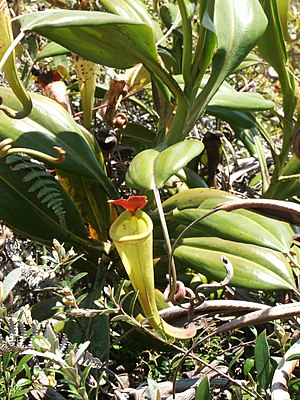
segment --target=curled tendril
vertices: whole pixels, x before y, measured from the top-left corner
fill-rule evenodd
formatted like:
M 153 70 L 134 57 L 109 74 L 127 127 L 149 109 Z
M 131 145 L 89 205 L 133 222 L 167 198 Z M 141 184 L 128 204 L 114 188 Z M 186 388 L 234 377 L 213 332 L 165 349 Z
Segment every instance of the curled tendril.
M 195 291 L 195 295 L 194 306 L 196 307 L 200 305 L 204 302 L 205 298 L 204 294 L 202 293 L 203 289 L 211 289 L 216 290 L 223 289 L 228 285 L 229 285 L 232 279 L 233 279 L 234 271 L 233 267 L 230 261 L 224 256 L 221 257 L 221 258 L 226 274 L 225 278 L 220 282 L 215 284 L 201 284 L 197 287 Z
M 13 139 L 9 138 L 6 138 L 0 142 L 0 157 L 3 157 L 9 154 L 9 151 L 12 147 Z
M 186 299 L 188 296 L 191 300 L 195 300 L 195 295 L 191 288 L 186 287 L 182 281 L 177 280 L 176 283 L 175 288 L 175 292 L 172 299 L 170 299 L 170 300 L 173 304 L 178 305 L 182 304 Z M 168 301 L 170 294 L 170 283 L 165 290 L 164 293 L 164 297 L 165 301 Z M 167 278 L 168 280 L 168 275 Z
M 113 127 L 120 129 L 124 129 L 126 126 L 128 122 L 128 118 L 125 114 L 120 112 L 121 113 L 117 113 L 115 119 L 113 121 Z
M 10 154 L 20 153 L 24 153 L 35 158 L 39 158 L 43 160 L 44 162 L 49 163 L 56 164 L 60 164 L 64 162 L 66 153 L 61 147 L 55 146 L 52 148 L 54 149 L 56 154 L 57 154 L 57 157 L 54 157 L 37 150 L 30 149 L 26 148 L 14 148 L 12 147 L 13 139 L 9 138 L 6 138 L 0 142 L 0 157 L 4 157 Z

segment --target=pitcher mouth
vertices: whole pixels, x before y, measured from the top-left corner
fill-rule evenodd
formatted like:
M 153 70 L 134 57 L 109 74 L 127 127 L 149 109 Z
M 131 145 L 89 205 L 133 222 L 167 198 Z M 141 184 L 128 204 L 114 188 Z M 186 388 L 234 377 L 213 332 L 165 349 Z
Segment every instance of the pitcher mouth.
M 137 241 L 145 238 L 152 233 L 153 226 L 152 221 L 148 215 L 144 212 L 139 209 L 133 217 L 129 211 L 125 211 L 112 223 L 110 230 L 110 236 L 113 241 L 121 242 L 130 241 Z

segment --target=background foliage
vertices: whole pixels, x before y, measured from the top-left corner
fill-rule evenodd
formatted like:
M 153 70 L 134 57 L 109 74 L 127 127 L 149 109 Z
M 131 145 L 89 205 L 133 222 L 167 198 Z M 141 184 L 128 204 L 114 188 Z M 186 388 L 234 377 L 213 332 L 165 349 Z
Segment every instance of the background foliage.
M 2 222 L 1 251 L 3 275 L 0 285 L 1 315 L 1 397 L 9 399 L 54 397 L 75 399 L 127 398 L 134 393 L 148 399 L 171 398 L 172 380 L 177 378 L 184 396 L 199 399 L 218 398 L 237 399 L 283 398 L 277 382 L 290 390 L 290 398 L 297 399 L 299 375 L 298 371 L 299 257 L 297 237 L 299 221 L 299 6 L 296 1 L 282 0 L 121 1 L 69 2 L 54 0 L 44 3 L 21 2 L 7 3 L 2 0 L 0 4 L 0 68 L 2 72 L 0 90 L 0 218 Z M 143 277 L 154 272 L 132 267 L 135 275 L 124 266 L 109 235 L 109 228 L 123 210 L 107 200 L 145 194 L 149 198 L 145 211 L 153 222 L 153 250 L 144 261 L 154 267 L 155 290 Z M 198 334 L 191 340 L 176 341 L 162 325 L 152 330 L 146 322 L 145 309 L 174 325 L 183 326 L 193 320 Z M 141 300 L 142 290 L 152 292 L 148 299 Z M 12 238 L 11 230 L 23 240 Z M 284 370 L 290 379 L 282 381 Z M 137 386 L 145 381 L 149 384 L 145 388 Z

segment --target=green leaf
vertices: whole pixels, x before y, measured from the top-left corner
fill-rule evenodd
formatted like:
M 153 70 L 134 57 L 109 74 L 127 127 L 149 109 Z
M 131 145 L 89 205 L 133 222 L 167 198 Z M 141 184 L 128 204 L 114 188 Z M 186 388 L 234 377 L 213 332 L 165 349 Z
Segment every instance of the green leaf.
M 147 379 L 147 380 L 149 388 L 150 396 L 150 400 L 161 400 L 160 392 L 159 387 L 157 383 L 158 382 L 156 382 L 150 378 Z
M 296 104 L 295 81 L 286 65 L 287 61 L 287 56 L 279 14 L 277 0 L 269 0 L 264 2 L 264 10 L 268 19 L 268 24 L 266 30 L 259 40 L 259 51 L 263 58 L 275 69 L 278 74 L 282 92 L 283 94 L 283 107 L 286 115 L 284 116 L 291 118 Z
M 266 335 L 266 331 L 265 330 L 257 337 L 255 345 L 255 363 L 257 371 L 257 376 L 259 384 L 259 388 L 266 390 L 269 386 L 271 375 L 271 370 L 270 353 Z
M 235 70 L 235 72 L 238 72 L 253 65 L 259 64 L 261 63 L 261 59 L 255 54 L 253 53 L 249 53 L 241 63 Z
M 47 203 L 37 198 L 36 193 L 28 191 L 32 182 L 24 182 L 24 176 L 28 172 L 24 169 L 13 171 L 3 158 L 0 161 L 0 219 L 23 237 L 27 237 L 39 243 L 51 246 L 54 237 L 61 242 L 80 245 L 87 247 L 91 246 L 103 250 L 104 248 L 102 242 L 91 241 L 88 237 L 87 232 L 78 210 L 73 202 L 53 176 L 53 180 L 56 184 L 55 189 L 59 194 L 62 201 L 62 206 L 65 211 L 65 222 L 62 224 L 53 210 L 48 207 Z
M 251 358 L 247 358 L 244 363 L 243 372 L 245 377 L 247 377 L 250 372 L 254 366 L 255 363 L 254 359 Z
M 233 211 L 232 212 L 220 211 L 205 218 L 193 227 L 210 235 L 237 242 L 253 244 L 286 253 L 289 252 L 293 236 L 293 231 L 289 228 L 287 224 L 267 218 L 252 212 L 251 211 Z M 180 211 L 175 209 L 172 215 L 174 220 L 187 226 L 197 218 L 203 216 L 211 210 L 202 208 L 200 209 L 188 209 Z M 207 202 L 204 206 L 208 208 Z
M 293 179 L 291 179 L 280 181 L 275 183 L 275 189 L 272 198 L 277 199 L 286 199 L 291 198 L 294 196 L 299 196 L 300 192 L 300 184 L 299 177 L 297 176 Z M 287 163 L 283 169 L 282 173 L 282 177 L 295 175 L 298 175 L 300 170 L 300 159 L 294 154 Z
M 127 145 L 132 146 L 136 149 L 141 149 L 143 150 L 148 147 L 152 147 L 155 142 L 156 134 L 151 130 L 140 124 L 134 123 L 128 123 L 125 129 L 122 130 L 122 134 L 121 143 Z
M 9 273 L 8 274 L 3 281 L 3 294 L 1 300 L 1 302 L 4 302 L 8 296 L 10 292 L 11 292 L 18 282 L 22 274 L 21 268 L 15 268 Z
M 209 380 L 207 376 L 205 376 L 201 381 L 196 390 L 195 396 L 195 400 L 211 400 L 211 396 Z
M 151 15 L 148 11 L 147 6 L 140 0 L 98 0 L 105 8 L 108 12 L 132 19 L 134 20 L 143 22 L 149 25 L 153 31 L 156 40 L 158 40 L 164 35 L 158 23 Z
M 10 375 L 11 379 L 19 374 L 23 369 L 27 363 L 33 356 L 32 354 L 28 354 L 24 356 L 18 362 L 16 367 L 12 374 Z M 27 382 L 30 383 L 31 383 L 31 381 Z
M 258 93 L 246 93 L 234 91 L 235 92 L 229 93 L 230 92 L 225 93 L 219 90 L 209 103 L 209 106 L 214 107 L 226 108 L 236 110 L 254 111 L 265 110 L 274 108 L 274 102 L 264 99 L 263 96 Z
M 79 11 L 75 10 L 50 10 L 52 11 L 39 12 L 28 14 L 20 17 L 18 20 L 21 24 L 21 29 L 25 31 L 32 30 L 56 42 L 77 54 L 96 63 L 103 64 L 111 67 L 120 68 L 129 68 L 139 62 L 147 61 L 157 63 L 157 56 L 152 29 L 144 23 L 108 13 Z
M 49 163 L 51 167 L 60 169 L 81 176 L 85 176 L 98 182 L 102 188 L 110 197 L 114 198 L 118 196 L 115 189 L 103 170 L 104 166 L 103 162 L 94 148 L 93 140 L 88 132 L 83 133 L 81 128 L 63 108 L 56 102 L 44 96 L 36 94 L 31 94 L 33 105 L 33 109 L 29 116 L 21 120 L 14 120 L 1 113 L 0 124 L 0 139 L 11 138 L 15 141 L 12 146 L 37 150 L 50 155 L 57 156 L 52 146 L 57 146 L 66 151 L 66 157 L 64 162 L 58 165 Z M 6 88 L 0 88 L 0 94 L 3 98 L 4 104 L 13 109 L 17 109 L 18 105 L 18 101 L 10 90 Z
M 293 361 L 300 360 L 300 355 L 299 353 L 297 354 L 293 354 L 286 358 L 286 361 Z
M 289 32 L 288 26 L 290 10 L 290 0 L 277 0 L 277 3 L 279 15 L 281 23 L 282 31 L 286 42 L 290 43 L 296 40 L 297 40 L 297 35 L 291 35 Z
M 245 0 L 241 2 L 240 0 L 215 0 L 214 24 L 215 30 L 218 40 L 218 50 L 214 55 L 212 61 L 212 70 L 210 78 L 200 94 L 197 98 L 190 112 L 188 123 L 188 128 L 192 127 L 199 115 L 201 115 L 212 98 L 226 77 L 235 70 L 255 45 L 257 40 L 263 33 L 267 25 L 267 20 L 258 0 Z
M 150 150 L 145 150 L 136 155 L 132 161 L 127 171 L 126 176 L 126 183 L 129 187 L 137 189 L 151 190 L 155 186 L 154 179 L 154 167 L 155 161 L 160 154 L 158 150 L 152 149 L 148 149 Z
M 221 85 L 218 90 L 210 101 L 207 107 L 216 107 L 237 110 L 262 110 L 271 109 L 275 106 L 273 102 L 265 99 L 260 93 L 242 92 L 236 91 L 230 84 L 225 81 Z M 205 75 L 201 83 L 200 88 L 204 88 L 209 80 L 209 76 Z
M 233 266 L 234 272 L 233 278 L 230 284 L 232 286 L 254 290 L 273 290 L 284 289 L 293 290 L 295 286 L 293 281 L 291 267 L 285 258 L 280 252 L 257 246 L 220 239 L 216 237 L 196 237 L 190 238 L 182 239 L 174 252 L 175 261 L 205 275 L 210 279 L 220 281 L 224 279 L 226 274 L 221 257 L 226 256 Z
M 25 31 L 33 31 L 48 38 L 58 43 L 78 55 L 94 62 L 115 68 L 129 68 L 138 63 L 143 63 L 146 68 L 151 72 L 152 76 L 163 90 L 167 97 L 167 89 L 164 84 L 168 86 L 169 90 L 185 104 L 187 104 L 186 98 L 172 77 L 159 63 L 154 36 L 151 27 L 146 23 L 107 13 L 97 12 L 91 12 L 72 10 L 53 10 L 28 14 L 17 18 L 21 25 L 21 29 Z
M 233 110 L 250 111 L 271 109 L 276 105 L 271 101 L 265 99 L 262 95 L 258 93 L 244 92 L 240 92 L 234 89 L 229 83 L 225 81 L 220 86 L 210 101 L 208 105 L 208 111 L 210 108 L 215 109 L 217 108 L 224 112 L 228 109 L 229 111 Z M 204 89 L 209 80 L 209 75 L 205 74 L 201 82 L 200 89 L 197 94 L 200 95 L 202 90 Z M 177 75 L 176 80 L 181 87 L 183 87 L 183 80 L 182 75 Z
M 41 60 L 45 58 L 52 57 L 69 53 L 70 51 L 66 48 L 54 42 L 50 42 L 39 52 L 37 57 L 36 60 L 37 61 Z
M 175 174 L 189 162 L 203 151 L 203 143 L 198 140 L 188 140 L 176 144 L 160 152 L 158 150 L 152 149 L 146 150 L 138 154 L 132 161 L 126 175 L 126 182 L 128 186 L 137 189 L 148 190 L 152 190 L 154 187 L 161 188 L 171 176 Z
M 173 24 L 175 24 L 173 29 L 177 29 L 181 27 L 182 23 L 180 12 L 178 5 L 170 3 L 166 3 L 168 4 L 162 4 L 159 10 L 160 16 L 161 19 L 163 24 L 165 25 L 167 29 L 170 29 Z
M 108 202 L 108 198 L 96 181 L 90 179 L 85 177 L 80 177 L 72 174 L 59 171 L 59 179 L 65 190 L 71 197 L 80 211 L 81 214 L 84 221 L 88 226 L 96 231 L 98 239 L 105 241 L 108 237 L 108 232 L 111 222 L 111 207 Z

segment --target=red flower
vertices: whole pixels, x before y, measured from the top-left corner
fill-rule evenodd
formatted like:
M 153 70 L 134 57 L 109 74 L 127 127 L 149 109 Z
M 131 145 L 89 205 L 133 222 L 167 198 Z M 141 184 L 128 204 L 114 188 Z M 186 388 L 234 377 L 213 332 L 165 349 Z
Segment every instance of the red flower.
M 146 196 L 132 196 L 128 199 L 109 200 L 110 203 L 121 206 L 131 213 L 132 216 L 134 216 L 137 210 L 141 209 L 146 205 L 148 201 Z

